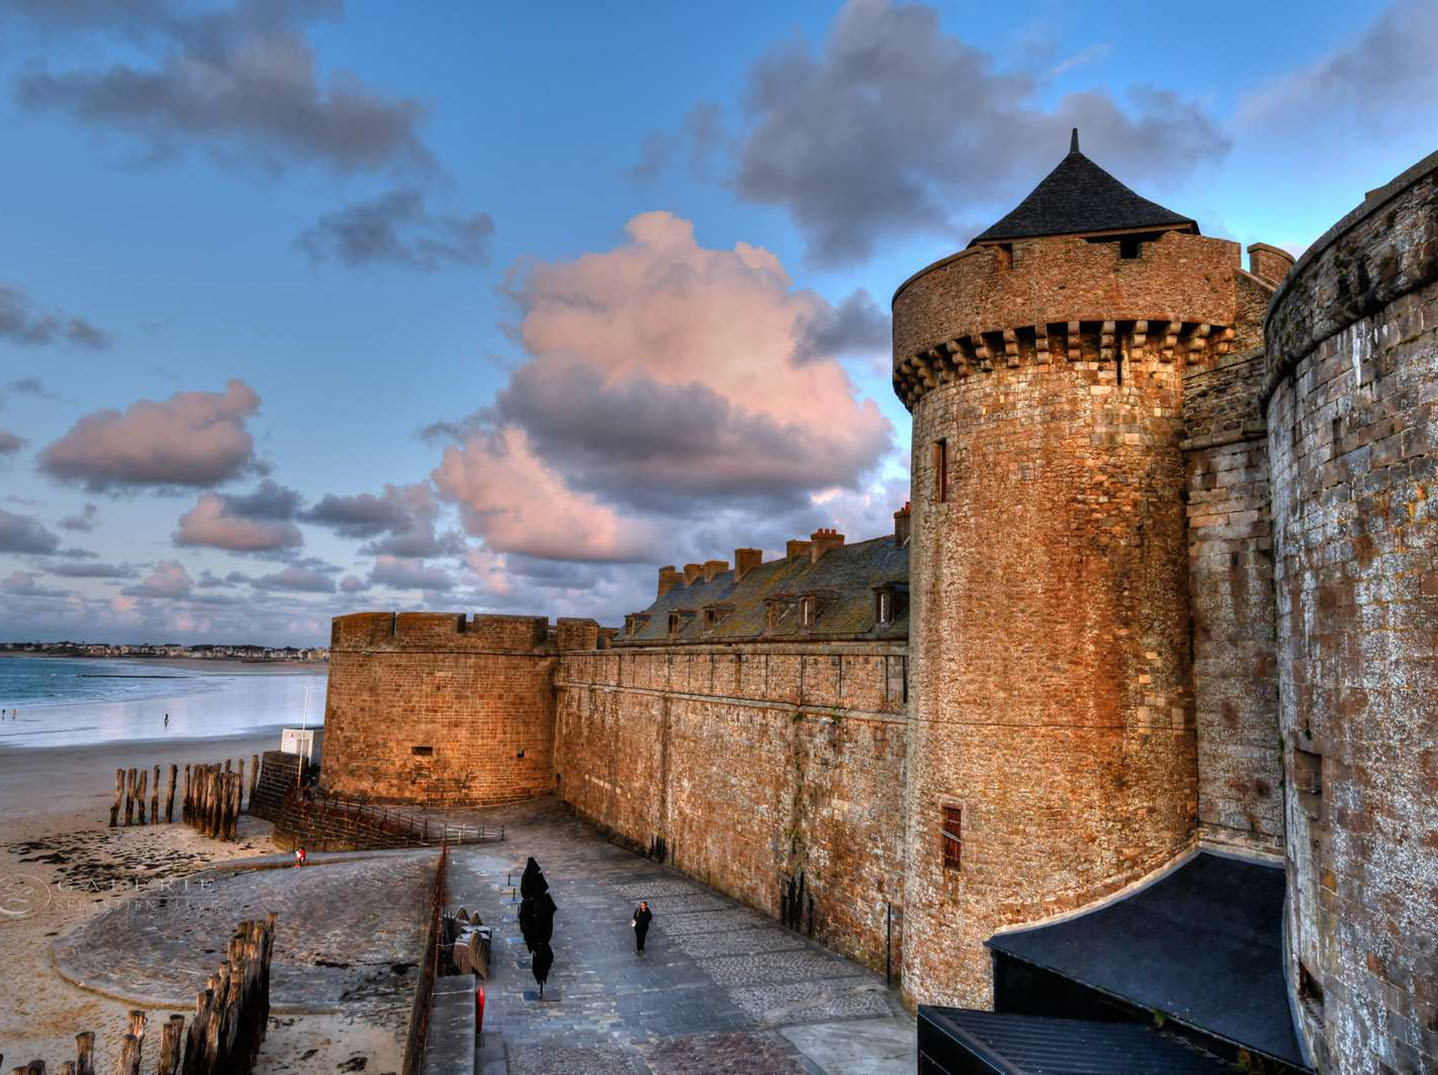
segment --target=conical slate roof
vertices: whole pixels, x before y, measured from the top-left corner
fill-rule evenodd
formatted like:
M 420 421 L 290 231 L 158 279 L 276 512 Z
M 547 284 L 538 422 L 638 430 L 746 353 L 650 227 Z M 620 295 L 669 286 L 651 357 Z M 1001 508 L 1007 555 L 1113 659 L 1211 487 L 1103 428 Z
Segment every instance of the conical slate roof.
M 1016 208 L 970 242 L 969 246 L 1015 239 L 1048 236 L 1164 229 L 1198 232 L 1197 223 L 1140 196 L 1078 151 L 1078 132 L 1074 128 L 1069 154 Z

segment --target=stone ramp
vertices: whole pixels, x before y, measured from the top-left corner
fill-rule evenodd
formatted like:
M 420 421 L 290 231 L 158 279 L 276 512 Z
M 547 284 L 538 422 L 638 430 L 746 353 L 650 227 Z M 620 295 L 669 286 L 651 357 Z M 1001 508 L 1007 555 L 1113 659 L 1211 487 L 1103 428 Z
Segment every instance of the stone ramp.
M 224 957 L 225 944 L 237 922 L 277 912 L 276 948 L 272 969 L 271 1006 L 276 1014 L 343 1012 L 347 1014 L 399 1014 L 401 1034 L 416 981 L 437 852 L 425 850 L 374 856 L 348 856 L 302 868 L 211 869 L 144 891 L 105 911 L 53 944 L 50 957 L 61 976 L 75 985 L 141 1006 L 190 1010 L 207 977 Z

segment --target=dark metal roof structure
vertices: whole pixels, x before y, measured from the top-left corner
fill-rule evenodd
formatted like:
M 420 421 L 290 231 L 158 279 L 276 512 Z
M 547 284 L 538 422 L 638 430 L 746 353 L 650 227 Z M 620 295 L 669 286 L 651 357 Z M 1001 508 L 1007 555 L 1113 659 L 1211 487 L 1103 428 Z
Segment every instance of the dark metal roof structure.
M 1231 1066 L 1140 1024 L 1082 1020 L 922 1006 L 918 1009 L 920 1048 L 949 1070 L 964 1072 L 988 1072 L 997 1075 L 1231 1075 Z M 947 1053 L 943 1060 L 933 1055 L 940 1051 Z
M 1199 233 L 1196 222 L 1138 195 L 1080 152 L 1075 128 L 1069 153 L 1016 208 L 971 241 L 970 246 L 1016 239 L 1049 236 L 1175 230 Z
M 1223 1040 L 1302 1068 L 1306 1066 L 1294 1031 L 1283 964 L 1282 921 L 1285 882 L 1283 868 L 1201 852 L 1173 872 L 1098 910 L 1047 926 L 996 935 L 986 943 L 993 951 L 1037 966 L 1111 996 L 1150 1009 Z
M 906 596 L 909 573 L 909 547 L 888 536 L 830 549 L 814 564 L 807 552 L 793 560 L 782 559 L 759 564 L 736 585 L 733 568 L 719 573 L 707 581 L 701 576 L 686 586 L 682 579 L 644 611 L 647 618 L 613 640 L 614 645 L 650 642 L 725 642 L 752 639 L 771 641 L 821 641 L 825 639 L 906 639 L 908 635 L 907 601 L 895 601 L 893 619 L 887 624 L 875 623 L 875 587 L 893 587 Z M 813 624 L 806 626 L 801 622 L 798 602 L 806 595 L 814 596 L 817 614 Z M 676 631 L 670 632 L 670 613 L 678 613 Z M 715 609 L 713 620 L 705 617 L 705 608 Z

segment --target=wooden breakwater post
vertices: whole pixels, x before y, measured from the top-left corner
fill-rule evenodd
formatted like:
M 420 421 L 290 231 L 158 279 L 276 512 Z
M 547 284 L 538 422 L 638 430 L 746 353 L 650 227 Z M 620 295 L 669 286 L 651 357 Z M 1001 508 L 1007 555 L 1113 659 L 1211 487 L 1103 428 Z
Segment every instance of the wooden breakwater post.
M 207 987 L 196 995 L 194 1016 L 187 1030 L 184 1015 L 173 1014 L 160 1025 L 159 1053 L 154 1070 L 157 1075 L 249 1075 L 253 1070 L 267 1030 L 270 1008 L 269 995 L 276 915 L 270 912 L 265 919 L 240 922 L 226 945 L 226 958 L 208 978 Z M 146 1012 L 134 1010 L 130 1011 L 114 1070 L 117 1075 L 142 1075 L 142 1055 L 148 1020 Z M 94 1032 L 76 1034 L 77 1060 L 64 1062 L 59 1069 L 61 1075 L 94 1075 Z M 47 1067 L 41 1059 L 12 1069 L 18 1075 L 44 1075 Z
M 116 769 L 114 800 L 111 809 L 109 827 L 116 827 L 124 793 L 124 783 L 125 777 L 123 769 Z
M 252 754 L 252 765 L 249 789 L 249 798 L 252 803 L 257 787 L 260 771 L 260 754 Z
M 258 782 L 259 760 L 256 754 L 246 783 L 246 761 L 243 757 L 205 764 L 186 763 L 182 780 L 178 762 L 169 764 L 168 785 L 165 785 L 164 766 L 117 769 L 109 825 L 117 828 L 123 802 L 126 826 L 160 824 L 163 797 L 164 821 L 174 822 L 177 792 L 180 800 L 180 819 L 209 837 L 232 840 L 236 838 L 238 819 L 245 810 L 247 785 L 251 800 Z

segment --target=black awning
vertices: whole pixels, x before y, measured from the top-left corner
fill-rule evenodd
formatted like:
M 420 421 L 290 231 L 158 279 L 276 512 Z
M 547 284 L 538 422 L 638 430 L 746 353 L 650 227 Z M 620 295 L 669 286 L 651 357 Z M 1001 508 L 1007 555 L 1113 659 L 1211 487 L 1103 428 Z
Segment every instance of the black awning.
M 920 1071 L 945 1072 L 955 1075 L 1231 1075 L 1231 1066 L 1142 1025 L 1008 1014 L 972 1010 L 922 1006 L 918 1007 Z
M 1293 1026 L 1283 966 L 1282 917 L 1285 881 L 1283 868 L 1202 852 L 1159 880 L 1093 912 L 1047 926 L 995 935 L 986 943 L 994 952 L 1038 967 L 1137 1006 L 1150 1009 L 1223 1040 L 1302 1068 L 1304 1063 Z

